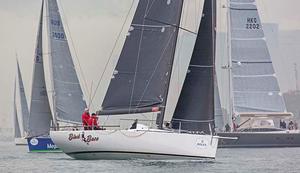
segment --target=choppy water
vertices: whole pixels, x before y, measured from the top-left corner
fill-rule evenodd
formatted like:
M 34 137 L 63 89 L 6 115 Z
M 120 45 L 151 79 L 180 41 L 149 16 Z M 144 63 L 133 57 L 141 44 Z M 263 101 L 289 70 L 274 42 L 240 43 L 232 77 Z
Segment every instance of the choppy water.
M 161 172 L 166 173 L 170 172 L 175 173 L 194 173 L 199 172 L 212 173 L 216 172 L 225 173 L 294 173 L 300 173 L 300 148 L 272 148 L 250 149 L 219 149 L 218 151 L 216 160 L 212 161 L 158 161 L 136 160 L 113 161 L 107 160 L 88 161 L 80 160 L 75 160 L 62 153 L 27 153 L 27 146 L 16 146 L 11 142 L 0 142 L 0 173 L 13 172 L 59 172 L 66 173 L 85 172 L 124 173 L 131 173 L 135 172 L 142 173 L 157 173 Z

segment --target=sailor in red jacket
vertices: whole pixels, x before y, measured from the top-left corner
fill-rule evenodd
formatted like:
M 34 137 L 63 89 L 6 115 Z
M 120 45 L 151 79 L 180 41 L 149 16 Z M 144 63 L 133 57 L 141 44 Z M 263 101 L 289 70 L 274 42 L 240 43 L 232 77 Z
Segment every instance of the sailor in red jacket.
M 89 120 L 88 123 L 88 124 L 90 128 L 90 129 L 99 130 L 100 128 L 98 124 L 98 118 L 95 113 L 92 113 L 92 115 Z
M 88 122 L 90 118 L 89 109 L 87 108 L 86 107 L 82 115 L 82 121 L 84 129 L 84 130 L 88 130 Z

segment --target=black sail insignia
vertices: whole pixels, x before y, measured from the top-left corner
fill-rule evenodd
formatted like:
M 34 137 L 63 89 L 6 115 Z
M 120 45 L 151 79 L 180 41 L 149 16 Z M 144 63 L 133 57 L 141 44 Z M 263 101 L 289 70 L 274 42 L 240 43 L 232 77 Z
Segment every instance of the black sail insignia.
M 215 46 L 215 18 L 216 4 L 215 0 L 205 0 L 203 12 L 199 30 L 194 49 L 187 73 L 183 86 L 175 111 L 174 115 L 172 119 L 172 124 L 173 128 L 179 128 L 183 130 L 202 131 L 205 133 L 209 133 L 214 130 L 214 68 Z
M 173 63 L 178 32 L 178 28 L 180 21 L 183 0 L 141 0 L 139 3 L 132 22 L 128 32 L 127 37 L 120 56 L 109 85 L 109 87 L 103 102 L 102 109 L 97 113 L 103 115 L 122 114 L 157 111 L 166 104 L 166 100 L 168 87 Z

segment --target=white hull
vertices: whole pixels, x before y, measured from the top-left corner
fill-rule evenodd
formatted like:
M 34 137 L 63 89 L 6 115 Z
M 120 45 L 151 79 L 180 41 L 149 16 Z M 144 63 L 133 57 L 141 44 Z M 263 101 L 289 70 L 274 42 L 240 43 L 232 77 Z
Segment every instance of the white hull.
M 27 139 L 23 138 L 15 138 L 15 145 L 27 145 Z
M 74 158 L 79 159 L 163 159 L 171 160 L 176 159 L 184 159 L 195 160 L 207 158 L 214 159 L 215 157 L 218 144 L 218 136 L 181 133 L 159 130 L 94 130 L 92 131 L 51 131 L 50 135 L 55 144 L 65 153 Z M 94 140 L 88 142 L 89 137 Z

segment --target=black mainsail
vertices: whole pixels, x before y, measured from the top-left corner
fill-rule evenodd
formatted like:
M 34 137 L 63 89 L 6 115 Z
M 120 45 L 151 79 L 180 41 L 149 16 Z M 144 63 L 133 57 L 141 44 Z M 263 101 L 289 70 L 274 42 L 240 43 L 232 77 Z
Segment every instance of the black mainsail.
M 216 4 L 215 0 L 205 0 L 202 18 L 199 29 L 197 39 L 195 44 L 193 53 L 185 80 L 183 86 L 175 111 L 172 121 L 173 128 L 179 128 L 184 130 L 201 131 L 208 133 L 214 130 L 214 69 L 215 47 L 215 28 L 216 24 L 215 20 L 216 14 Z
M 116 67 L 113 73 L 108 90 L 104 99 L 102 106 L 102 110 L 97 113 L 105 115 L 136 113 L 143 112 L 149 112 L 163 110 L 166 104 L 168 88 L 171 74 L 179 26 L 181 15 L 183 0 L 141 0 L 139 3 L 128 32 L 127 37 Z

